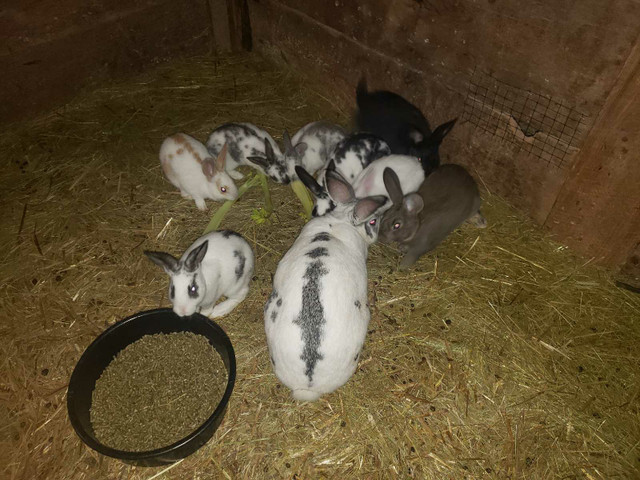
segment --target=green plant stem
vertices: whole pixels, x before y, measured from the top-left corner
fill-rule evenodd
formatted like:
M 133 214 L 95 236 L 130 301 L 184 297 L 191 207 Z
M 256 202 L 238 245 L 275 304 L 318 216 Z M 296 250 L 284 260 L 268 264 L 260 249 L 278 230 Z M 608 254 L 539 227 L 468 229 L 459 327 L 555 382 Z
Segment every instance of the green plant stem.
M 245 193 L 251 188 L 261 183 L 263 178 L 266 178 L 261 173 L 250 177 L 238 190 L 238 196 L 236 200 L 229 200 L 225 202 L 217 209 L 203 233 L 206 234 L 218 229 L 227 212 L 228 212 L 234 203 Z M 269 201 L 271 203 L 270 198 Z
M 257 175 L 260 177 L 260 183 L 263 191 L 264 197 L 264 202 L 265 216 L 267 217 L 271 215 L 273 208 L 272 201 L 269 188 L 267 182 L 267 176 L 260 174 Z
M 300 180 L 296 180 L 291 183 L 291 187 L 293 191 L 300 201 L 303 207 L 306 220 L 308 220 L 311 218 L 311 214 L 313 207 L 313 201 L 308 191 L 304 185 Z

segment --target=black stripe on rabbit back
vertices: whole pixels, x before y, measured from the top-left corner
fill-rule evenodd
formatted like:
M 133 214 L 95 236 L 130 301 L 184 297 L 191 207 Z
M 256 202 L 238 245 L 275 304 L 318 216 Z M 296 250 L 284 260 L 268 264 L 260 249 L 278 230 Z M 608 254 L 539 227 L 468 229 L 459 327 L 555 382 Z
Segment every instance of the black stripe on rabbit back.
M 324 358 L 319 351 L 323 326 L 326 322 L 323 305 L 320 299 L 320 283 L 321 277 L 329 273 L 329 271 L 321 260 L 317 259 L 308 264 L 303 277 L 305 281 L 302 290 L 302 307 L 299 315 L 292 323 L 299 325 L 301 329 L 302 339 L 304 344 L 301 358 L 305 363 L 305 373 L 309 382 L 309 386 L 312 386 L 314 370 L 318 361 Z
M 243 276 L 245 267 L 246 259 L 245 255 L 239 250 L 234 250 L 233 252 L 235 259 L 236 257 L 238 262 L 235 269 L 235 273 L 236 277 L 238 280 Z

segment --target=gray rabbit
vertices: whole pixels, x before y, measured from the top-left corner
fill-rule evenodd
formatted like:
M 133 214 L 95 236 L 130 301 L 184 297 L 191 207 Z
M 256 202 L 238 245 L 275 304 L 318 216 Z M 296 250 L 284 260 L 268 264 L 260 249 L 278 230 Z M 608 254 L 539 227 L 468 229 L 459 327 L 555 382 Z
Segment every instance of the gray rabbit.
M 432 250 L 462 223 L 468 221 L 480 228 L 486 227 L 486 221 L 480 212 L 481 201 L 477 185 L 474 179 L 463 167 L 453 164 L 446 164 L 439 167 L 427 177 L 417 192 L 404 196 L 397 174 L 390 168 L 386 168 L 383 175 L 385 186 L 393 205 L 384 215 L 379 233 L 379 241 L 386 243 L 397 242 L 405 253 L 401 261 L 401 267 L 410 267 L 424 254 Z

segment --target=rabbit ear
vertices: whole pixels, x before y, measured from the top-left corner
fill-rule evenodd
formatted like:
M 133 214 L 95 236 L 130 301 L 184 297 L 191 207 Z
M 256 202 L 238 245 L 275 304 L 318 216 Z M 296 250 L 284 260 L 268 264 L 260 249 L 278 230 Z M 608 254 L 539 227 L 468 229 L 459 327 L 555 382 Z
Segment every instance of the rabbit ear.
M 363 73 L 357 85 L 356 92 L 356 97 L 358 105 L 365 100 L 368 96 L 368 88 L 366 78 L 364 73 Z
M 187 271 L 194 272 L 200 265 L 207 251 L 208 247 L 208 240 L 207 240 L 191 251 L 185 260 L 184 264 Z
M 457 118 L 437 127 L 432 133 L 429 138 L 429 143 L 439 145 L 443 140 L 446 135 L 450 133 L 457 120 Z
M 394 170 L 390 167 L 386 167 L 383 173 L 383 178 L 384 184 L 391 200 L 394 205 L 398 205 L 402 204 L 403 200 L 403 194 L 399 178 Z
M 294 148 L 294 150 L 298 157 L 303 157 L 308 147 L 307 143 L 305 142 L 299 142 Z
M 208 181 L 211 181 L 216 171 L 215 161 L 213 158 L 209 157 L 203 160 L 201 164 L 202 171 Z
M 355 194 L 351 185 L 339 174 L 335 171 L 327 169 L 325 179 L 329 195 L 334 202 L 344 204 L 349 203 L 355 199 Z
M 408 130 L 408 135 L 411 140 L 415 143 L 417 144 L 423 141 L 424 139 L 424 135 L 417 128 L 413 127 L 409 127 Z
M 270 142 L 267 138 L 264 139 L 265 147 L 265 152 L 266 158 L 268 162 L 273 163 L 276 161 L 276 157 L 272 146 Z
M 161 267 L 165 270 L 167 274 L 171 275 L 180 271 L 179 260 L 174 257 L 168 253 L 164 252 L 151 251 L 145 250 L 144 253 L 152 262 Z
M 293 147 L 290 136 L 287 130 L 284 130 L 283 137 L 283 147 L 284 145 L 285 152 L 289 153 L 293 151 Z
M 415 192 L 404 197 L 403 202 L 403 207 L 406 212 L 413 214 L 417 214 L 422 210 L 424 206 L 424 202 L 421 196 Z
M 325 191 L 314 178 L 313 176 L 306 171 L 303 167 L 299 166 L 295 166 L 295 171 L 297 175 L 300 180 L 311 192 L 315 197 L 320 198 L 326 198 L 327 195 Z
M 222 148 L 217 157 L 213 162 L 214 166 L 214 172 L 221 172 L 225 170 L 225 166 L 226 158 L 228 150 L 228 145 L 225 141 L 225 143 Z
M 380 195 L 376 196 L 371 196 L 358 200 L 355 207 L 353 216 L 355 225 L 358 225 L 362 223 L 385 205 L 387 201 L 387 197 Z
M 245 158 L 247 159 L 247 160 L 263 168 L 263 169 L 267 169 L 268 168 L 270 164 L 267 158 L 262 156 L 250 156 Z

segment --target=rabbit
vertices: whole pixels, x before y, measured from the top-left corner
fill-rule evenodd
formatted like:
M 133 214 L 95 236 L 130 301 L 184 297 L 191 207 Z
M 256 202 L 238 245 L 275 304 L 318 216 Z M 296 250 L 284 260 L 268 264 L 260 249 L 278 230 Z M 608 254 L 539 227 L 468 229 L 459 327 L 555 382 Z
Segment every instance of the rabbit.
M 179 189 L 183 198 L 192 198 L 195 202 L 198 209 L 206 210 L 205 198 L 216 201 L 235 200 L 238 195 L 237 187 L 225 170 L 225 163 L 227 156 L 227 149 L 226 145 L 221 148 L 215 159 L 211 157 L 203 144 L 192 137 L 183 133 L 177 133 L 165 139 L 161 146 L 159 156 L 163 171 L 168 180 Z
M 384 181 L 393 206 L 385 212 L 379 235 L 380 241 L 384 243 L 397 242 L 405 253 L 401 261 L 401 267 L 408 267 L 414 264 L 420 256 L 432 250 L 462 223 L 468 221 L 479 228 L 485 228 L 487 223 L 480 211 L 481 200 L 476 182 L 470 174 L 461 166 L 453 164 L 444 164 L 427 177 L 417 193 L 404 195 L 400 180 L 392 168 L 386 168 L 384 172 Z
M 228 156 L 226 166 L 226 170 L 231 177 L 237 180 L 244 178 L 243 174 L 235 170 L 242 165 L 249 166 L 268 176 L 277 183 L 289 183 L 290 179 L 287 175 L 283 155 L 278 145 L 269 133 L 250 123 L 228 123 L 216 128 L 210 135 L 207 141 L 207 149 L 212 155 L 216 155 L 226 143 L 228 150 Z
M 373 133 L 380 136 L 389 144 L 392 153 L 415 156 L 420 159 L 427 176 L 440 165 L 439 148 L 440 144 L 456 123 L 457 119 L 446 122 L 431 132 L 429 123 L 419 109 L 401 96 L 389 91 L 383 90 L 368 92 L 366 80 L 363 76 L 358 85 L 356 91 L 356 98 L 358 108 L 355 117 L 355 122 L 359 130 Z
M 381 212 L 388 206 L 388 199 L 383 196 L 356 199 L 352 186 L 336 172 L 330 171 L 327 176 L 328 193 L 337 206 L 333 212 L 324 216 L 311 219 L 302 230 L 292 246 L 279 262 L 273 281 L 273 289 L 264 309 L 265 330 L 273 369 L 278 379 L 291 390 L 294 398 L 301 401 L 314 401 L 324 394 L 332 392 L 347 382 L 356 369 L 359 355 L 364 342 L 370 317 L 367 299 L 367 270 L 366 263 L 368 246 L 376 240 Z M 297 170 L 301 179 L 314 178 L 298 165 Z
M 389 146 L 378 136 L 367 133 L 354 133 L 346 137 L 337 144 L 329 162 L 317 173 L 318 184 L 326 191 L 324 179 L 327 169 L 331 168 L 340 174 L 349 182 L 353 182 L 363 169 L 373 161 L 390 154 Z M 320 216 L 332 210 L 336 206 L 326 194 L 314 194 L 316 198 L 312 216 Z
M 247 241 L 239 234 L 230 230 L 212 231 L 199 238 L 187 249 L 179 260 L 168 253 L 144 250 L 144 254 L 153 262 L 164 269 L 170 277 L 169 296 L 175 313 L 180 316 L 189 316 L 197 312 L 212 318 L 220 317 L 232 311 L 247 295 L 255 264 L 253 251 Z M 226 296 L 225 300 L 216 305 L 216 303 L 221 296 Z
M 308 173 L 313 174 L 327 163 L 335 148 L 338 143 L 345 138 L 345 132 L 343 128 L 337 125 L 322 121 L 316 121 L 303 126 L 291 139 L 286 129 L 283 135 L 284 156 L 288 174 L 291 180 L 298 179 L 295 170 L 295 166 L 299 165 L 305 169 Z
M 335 164 L 335 170 L 343 176 L 348 182 L 353 182 L 360 172 L 372 162 L 382 157 L 390 155 L 391 151 L 389 145 L 379 136 L 364 132 L 358 132 L 348 136 L 338 143 L 331 158 Z

